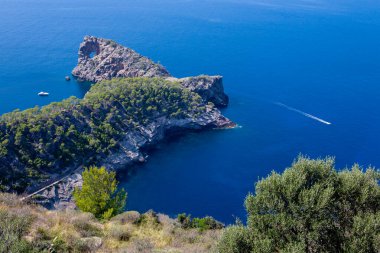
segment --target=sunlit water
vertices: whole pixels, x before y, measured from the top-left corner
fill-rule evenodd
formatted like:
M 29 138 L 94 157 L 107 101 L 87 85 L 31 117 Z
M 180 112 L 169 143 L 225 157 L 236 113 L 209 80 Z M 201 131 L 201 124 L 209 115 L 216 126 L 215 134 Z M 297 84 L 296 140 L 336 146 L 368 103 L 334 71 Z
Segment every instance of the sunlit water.
M 23 109 L 63 99 L 72 95 L 82 97 L 88 89 L 88 85 L 65 81 L 65 77 L 76 64 L 78 46 L 85 34 L 113 39 L 163 64 L 174 76 L 181 77 L 202 74 L 222 74 L 231 103 L 223 112 L 242 127 L 237 129 L 190 134 L 159 146 L 151 155 L 147 163 L 130 176 L 123 176 L 121 185 L 129 192 L 127 208 L 142 211 L 152 209 L 172 215 L 182 212 L 190 213 L 194 216 L 211 215 L 225 222 L 233 222 L 236 216 L 245 219 L 243 203 L 247 193 L 253 190 L 254 182 L 268 174 L 271 170 L 282 171 L 300 152 L 315 157 L 330 155 L 336 156 L 339 168 L 356 163 L 380 166 L 380 102 L 380 10 L 378 1 L 357 1 L 245 0 L 173 1 L 57 0 L 0 0 L 0 114 L 19 108 Z M 39 91 L 48 91 L 49 97 L 37 97 Z M 295 110 L 330 123 L 325 124 Z M 290 110 L 279 103 L 294 109 Z

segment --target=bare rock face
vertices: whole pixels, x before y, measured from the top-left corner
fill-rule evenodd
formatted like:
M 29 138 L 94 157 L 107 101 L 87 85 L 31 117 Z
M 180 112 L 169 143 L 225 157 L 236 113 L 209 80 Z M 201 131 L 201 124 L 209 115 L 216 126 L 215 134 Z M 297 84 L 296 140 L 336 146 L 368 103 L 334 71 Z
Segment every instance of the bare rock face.
M 71 73 L 80 80 L 85 81 L 96 82 L 107 79 L 111 79 L 117 77 L 166 77 L 170 75 L 164 67 L 137 53 L 131 49 L 122 46 L 116 43 L 111 40 L 89 36 L 86 36 L 80 46 L 78 56 L 78 64 Z
M 215 76 L 201 75 L 194 77 L 188 77 L 179 79 L 171 77 L 167 78 L 169 80 L 179 82 L 183 86 L 200 95 L 204 101 L 211 102 L 218 107 L 227 107 L 229 100 L 228 96 L 224 93 L 224 89 L 223 85 L 222 76 Z
M 111 40 L 90 36 L 86 36 L 80 46 L 78 54 L 78 64 L 71 73 L 81 81 L 98 82 L 102 80 L 108 80 L 117 77 L 167 77 L 169 80 L 179 82 L 185 87 L 197 93 L 202 97 L 204 101 L 213 103 L 218 107 L 224 107 L 228 105 L 228 97 L 224 92 L 222 76 L 211 76 L 203 75 L 195 77 L 188 77 L 179 79 L 172 77 L 166 69 L 162 66 L 128 48 L 118 44 Z

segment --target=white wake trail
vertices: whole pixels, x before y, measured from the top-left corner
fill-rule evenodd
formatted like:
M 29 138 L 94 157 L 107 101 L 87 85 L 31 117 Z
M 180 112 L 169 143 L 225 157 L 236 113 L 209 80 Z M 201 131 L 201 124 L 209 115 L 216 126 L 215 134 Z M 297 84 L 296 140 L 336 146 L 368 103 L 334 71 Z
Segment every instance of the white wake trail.
M 293 111 L 300 114 L 304 116 L 315 120 L 327 125 L 331 125 L 332 123 L 329 122 L 317 117 L 302 111 L 295 108 L 289 106 L 282 103 L 276 102 L 275 104 L 279 106 L 283 107 L 291 111 Z

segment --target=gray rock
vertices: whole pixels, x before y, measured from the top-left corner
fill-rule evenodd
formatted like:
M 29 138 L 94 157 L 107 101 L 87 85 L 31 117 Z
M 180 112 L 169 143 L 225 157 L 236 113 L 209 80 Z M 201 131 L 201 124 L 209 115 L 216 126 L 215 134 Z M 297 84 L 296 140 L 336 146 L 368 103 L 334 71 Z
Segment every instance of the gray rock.
M 177 81 L 185 87 L 197 93 L 207 102 L 212 102 L 218 107 L 224 107 L 228 105 L 228 97 L 224 92 L 222 76 L 211 76 L 203 75 L 195 77 L 177 78 L 172 77 L 166 69 L 162 65 L 155 63 L 151 60 L 137 53 L 131 49 L 123 46 L 111 40 L 90 36 L 86 36 L 80 46 L 78 54 L 78 65 L 73 69 L 72 74 L 81 81 L 98 82 L 102 80 L 107 80 L 118 77 L 166 77 L 172 81 Z
M 81 238 L 81 240 L 87 247 L 92 253 L 101 247 L 103 243 L 101 238 L 99 237 L 87 237 L 85 238 Z
M 229 100 L 228 96 L 224 93 L 224 89 L 223 85 L 222 76 L 217 76 L 199 75 L 201 76 L 181 78 L 179 79 L 171 77 L 167 78 L 168 80 L 173 81 L 179 82 L 183 86 L 200 95 L 204 101 L 211 102 L 218 107 L 227 107 Z
M 76 187 L 81 187 L 83 182 L 81 174 L 82 171 L 77 171 L 79 172 L 74 173 L 60 182 L 48 188 L 34 196 L 33 197 L 33 202 L 41 205 L 49 209 L 75 209 L 75 205 L 73 201 L 73 195 L 72 197 L 73 192 Z
M 170 75 L 164 67 L 137 53 L 131 49 L 122 46 L 111 40 L 89 36 L 86 36 L 80 46 L 78 56 L 78 64 L 71 73 L 81 81 L 85 81 L 96 82 L 107 79 L 111 79 L 117 77 L 166 77 Z

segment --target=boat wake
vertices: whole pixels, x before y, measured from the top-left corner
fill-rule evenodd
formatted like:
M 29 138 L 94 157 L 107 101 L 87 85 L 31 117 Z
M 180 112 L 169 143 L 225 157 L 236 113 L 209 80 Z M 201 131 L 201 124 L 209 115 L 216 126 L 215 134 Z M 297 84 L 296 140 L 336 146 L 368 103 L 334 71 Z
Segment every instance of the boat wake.
M 277 102 L 273 103 L 279 106 L 283 107 L 289 110 L 300 114 L 306 117 L 310 118 L 327 125 L 331 125 L 332 123 L 329 122 L 317 117 L 302 111 L 295 108 L 289 106 L 285 104 Z

